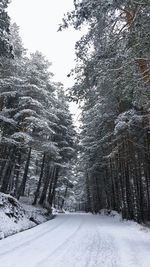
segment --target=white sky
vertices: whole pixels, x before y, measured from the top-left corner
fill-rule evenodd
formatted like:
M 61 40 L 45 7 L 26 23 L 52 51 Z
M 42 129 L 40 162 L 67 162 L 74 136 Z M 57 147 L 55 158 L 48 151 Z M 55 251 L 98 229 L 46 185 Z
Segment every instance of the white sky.
M 20 35 L 25 47 L 31 52 L 38 50 L 42 52 L 52 64 L 51 71 L 55 74 L 54 80 L 58 82 L 62 82 L 66 88 L 73 85 L 73 79 L 66 76 L 75 65 L 74 58 L 75 60 L 75 51 L 74 49 L 76 41 L 79 40 L 82 35 L 81 31 L 76 31 L 73 29 L 67 29 L 61 32 L 57 32 L 59 25 L 61 22 L 64 14 L 68 11 L 73 9 L 73 0 L 13 0 L 9 6 L 8 11 L 13 23 L 15 21 L 20 28 Z M 72 104 L 71 109 L 72 113 L 77 112 L 76 108 L 74 104 Z
M 68 11 L 73 9 L 73 0 L 16 0 L 12 0 L 8 10 L 10 16 L 13 22 L 16 22 L 20 28 L 20 34 L 22 38 L 24 44 L 27 49 L 32 52 L 36 50 L 40 51 L 53 63 L 52 70 L 56 77 L 55 78 L 56 81 L 64 83 L 65 87 L 68 87 L 72 83 L 71 79 L 66 77 L 70 70 L 74 65 L 74 60 L 75 56 L 74 49 L 75 43 L 81 36 L 81 32 L 73 29 L 68 29 L 61 32 L 57 32 L 59 25 L 61 22 L 64 14 Z

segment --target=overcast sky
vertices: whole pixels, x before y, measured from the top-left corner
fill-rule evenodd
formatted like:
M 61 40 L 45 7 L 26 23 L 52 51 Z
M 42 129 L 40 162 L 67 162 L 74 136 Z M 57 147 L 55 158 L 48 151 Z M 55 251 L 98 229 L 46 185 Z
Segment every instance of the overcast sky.
M 60 23 L 61 23 L 64 13 L 73 9 L 73 0 L 12 0 L 9 6 L 8 11 L 13 23 L 15 21 L 20 28 L 20 35 L 25 47 L 31 52 L 38 50 L 42 52 L 52 64 L 51 70 L 54 74 L 54 80 L 58 82 L 62 82 L 66 88 L 67 88 L 73 85 L 73 79 L 66 76 L 75 65 L 74 58 L 75 60 L 75 51 L 74 49 L 76 41 L 79 40 L 82 35 L 81 31 L 76 31 L 73 29 L 67 29 L 61 32 L 57 32 Z M 76 113 L 75 120 L 77 120 L 79 111 L 75 104 L 71 104 L 71 112 Z
M 10 16 L 13 22 L 16 22 L 20 29 L 20 34 L 22 38 L 24 45 L 29 51 L 33 52 L 37 50 L 41 51 L 53 64 L 51 70 L 55 75 L 55 81 L 61 82 L 67 87 L 73 84 L 73 80 L 66 77 L 75 63 L 74 62 L 75 55 L 74 50 L 75 43 L 82 35 L 80 31 L 76 31 L 73 29 L 68 29 L 61 32 L 57 32 L 59 25 L 61 22 L 64 14 L 68 11 L 73 9 L 73 0 L 16 0 L 12 0 L 8 10 Z

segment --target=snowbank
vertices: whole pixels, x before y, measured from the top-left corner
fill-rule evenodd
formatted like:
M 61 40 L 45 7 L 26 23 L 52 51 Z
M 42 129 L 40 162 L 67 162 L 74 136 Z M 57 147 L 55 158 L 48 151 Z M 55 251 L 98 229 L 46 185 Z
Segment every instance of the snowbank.
M 123 219 L 121 213 L 120 215 L 117 211 L 113 210 L 103 209 L 101 210 L 100 211 L 100 215 L 106 217 L 104 216 L 114 217 L 114 219 L 113 217 L 114 221 L 119 222 L 120 222 L 120 221 L 126 225 L 132 226 L 137 228 L 138 230 L 148 233 L 150 233 L 150 226 L 149 222 L 146 224 L 139 224 L 139 223 L 132 220 Z
M 104 215 L 114 217 L 119 220 L 122 219 L 121 213 L 120 215 L 117 211 L 113 210 L 105 209 L 101 209 L 100 212 L 100 214 L 106 216 Z
M 47 215 L 46 214 L 46 210 L 43 209 L 38 207 L 34 207 L 31 205 L 22 203 L 22 204 L 19 202 L 14 198 L 12 196 L 1 193 L 0 194 L 0 239 L 4 239 L 3 238 L 22 231 L 26 230 L 46 221 L 51 218 Z

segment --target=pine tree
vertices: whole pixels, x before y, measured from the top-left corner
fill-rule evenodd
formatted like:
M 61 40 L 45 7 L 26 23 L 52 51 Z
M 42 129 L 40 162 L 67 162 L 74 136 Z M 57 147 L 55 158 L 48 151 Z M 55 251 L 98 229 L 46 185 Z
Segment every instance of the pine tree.
M 111 208 L 123 213 L 123 217 L 140 221 L 144 221 L 148 220 L 149 200 L 149 182 L 150 178 L 148 169 L 149 155 L 148 112 L 149 104 L 149 83 L 150 79 L 149 64 L 149 30 L 150 25 L 149 16 L 149 5 L 148 1 L 93 1 L 74 1 L 75 9 L 64 18 L 64 24 L 60 26 L 60 30 L 73 24 L 74 28 L 78 29 L 87 22 L 89 31 L 81 39 L 76 45 L 76 52 L 78 60 L 75 70 L 76 78 L 76 83 L 70 91 L 70 97 L 74 100 L 84 100 L 83 106 L 81 144 L 82 149 L 81 154 L 82 164 L 86 170 L 85 174 L 85 178 L 87 186 L 87 200 L 91 210 L 96 212 L 103 208 Z M 142 158 L 142 154 L 147 156 Z
M 8 57 L 12 56 L 12 47 L 9 41 L 10 27 L 10 19 L 7 13 L 7 9 L 9 2 L 9 0 L 1 0 L 0 5 L 0 57 Z
M 74 136 L 75 132 L 72 125 L 72 120 L 65 95 L 59 85 L 55 85 L 51 80 L 53 74 L 49 72 L 50 63 L 38 50 L 27 58 L 26 51 L 23 46 L 22 41 L 19 35 L 19 27 L 14 23 L 10 28 L 10 39 L 13 46 L 14 55 L 14 59 L 1 57 L 1 61 L 4 65 L 1 71 L 0 88 L 0 148 L 0 190 L 6 193 L 11 193 L 19 199 L 22 195 L 35 197 L 33 205 L 39 201 L 43 205 L 48 205 L 50 208 L 55 199 L 56 188 L 59 180 L 64 178 L 65 173 L 64 169 L 69 169 L 70 161 L 74 154 Z

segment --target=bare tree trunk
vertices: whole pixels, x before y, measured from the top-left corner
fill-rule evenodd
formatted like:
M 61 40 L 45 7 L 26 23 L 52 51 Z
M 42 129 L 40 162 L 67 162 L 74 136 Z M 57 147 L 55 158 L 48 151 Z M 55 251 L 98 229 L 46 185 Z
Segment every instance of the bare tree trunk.
M 67 181 L 67 183 L 64 195 L 62 200 L 61 207 L 61 211 L 63 208 L 64 204 L 66 196 L 67 196 L 68 188 L 69 181 Z
M 46 197 L 49 185 L 51 179 L 53 166 L 47 166 L 47 170 L 44 184 L 43 188 L 39 202 L 40 205 L 43 205 L 46 199 Z
M 49 200 L 51 197 L 53 185 L 55 177 L 56 169 L 55 165 L 54 167 L 53 165 L 53 169 L 51 173 L 51 178 L 49 188 L 48 199 L 48 203 L 49 201 Z
M 43 175 L 44 171 L 45 160 L 46 154 L 44 153 L 42 162 L 40 176 L 39 180 L 35 194 L 35 199 L 34 197 L 33 205 L 36 205 L 38 197 L 39 197 L 40 190 L 42 182 Z
M 87 212 L 91 211 L 91 200 L 90 193 L 91 195 L 90 189 L 89 180 L 88 171 L 86 174 L 86 187 L 87 201 Z
M 8 159 L 9 159 L 9 152 L 7 150 L 9 149 L 5 146 L 2 146 L 0 147 L 1 151 L 1 155 L 0 153 L 1 161 L 0 159 L 1 164 L 0 171 L 0 184 L 2 180 L 3 169 L 4 171 L 5 165 L 6 164 Z
M 13 167 L 15 155 L 16 147 L 12 148 L 12 149 L 10 153 L 10 155 L 6 162 L 4 169 L 3 168 L 2 181 L 1 192 L 6 193 L 8 188 L 11 176 L 11 174 Z
M 20 187 L 18 191 L 18 195 L 17 197 L 19 200 L 20 196 L 23 196 L 24 195 L 27 179 L 28 173 L 30 161 L 31 155 L 31 148 L 29 148 L 28 156 L 25 166 L 25 168 L 23 177 Z
M 19 177 L 21 165 L 21 151 L 19 151 L 18 160 L 18 162 L 16 166 L 17 169 L 16 174 L 14 188 L 15 186 L 14 191 L 14 196 L 17 197 L 19 184 Z
M 51 194 L 48 200 L 48 201 L 50 205 L 51 207 L 52 205 L 55 194 L 55 190 L 57 185 L 59 174 L 59 169 L 57 166 L 56 169 L 55 173 L 53 186 Z

